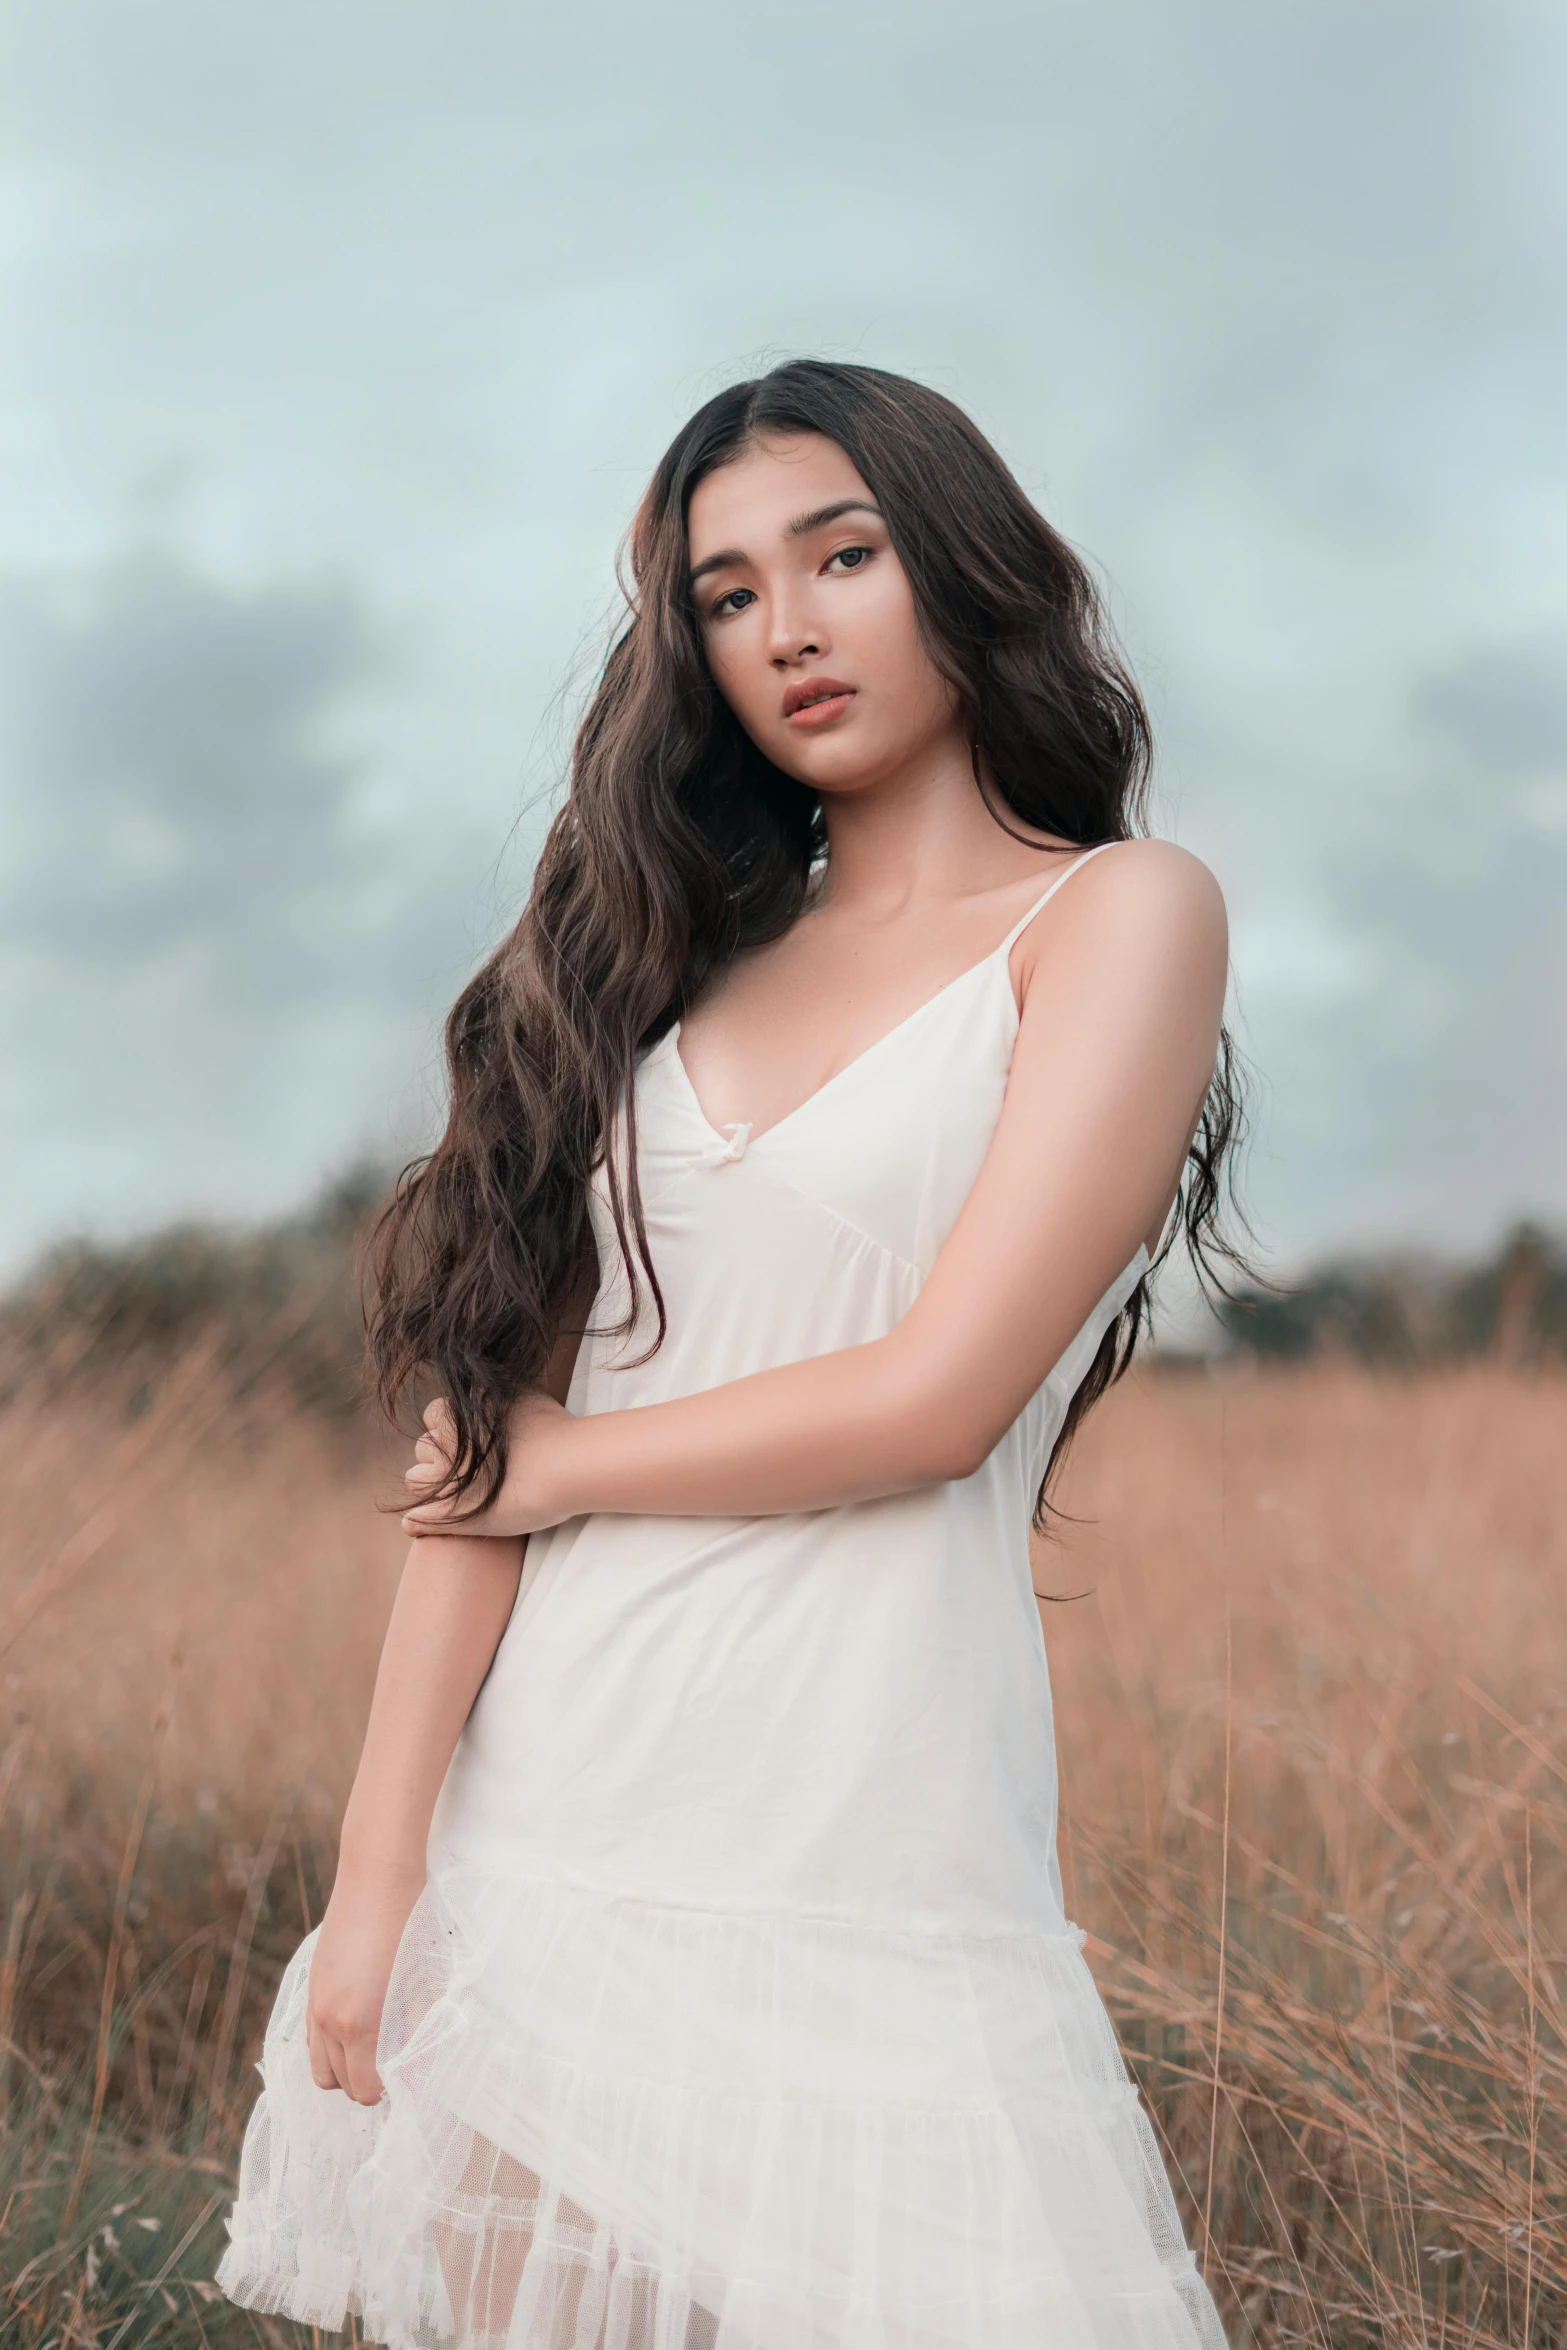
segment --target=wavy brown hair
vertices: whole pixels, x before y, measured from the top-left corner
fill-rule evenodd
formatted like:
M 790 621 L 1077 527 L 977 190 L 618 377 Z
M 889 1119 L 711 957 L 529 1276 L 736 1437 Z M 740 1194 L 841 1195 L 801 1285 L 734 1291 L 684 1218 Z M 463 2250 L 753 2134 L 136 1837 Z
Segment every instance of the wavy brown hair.
M 635 1306 L 645 1282 L 663 1339 L 666 1317 L 640 1205 L 633 1119 L 624 1156 L 606 1147 L 619 1105 L 632 1097 L 638 1060 L 737 954 L 780 936 L 798 916 L 826 837 L 818 795 L 774 766 L 749 739 L 711 681 L 689 588 L 687 512 L 695 486 L 761 434 L 820 433 L 840 445 L 871 488 L 909 581 L 928 651 L 954 691 L 971 743 L 975 777 L 993 815 L 1086 847 L 1144 832 L 1151 744 L 1146 708 L 1112 640 L 1086 565 L 1035 509 L 990 443 L 952 401 L 912 380 L 867 367 L 800 359 L 721 392 L 692 417 L 661 460 L 630 531 L 628 609 L 574 742 L 568 797 L 549 830 L 522 919 L 463 991 L 445 1026 L 450 1108 L 440 1143 L 405 1171 L 375 1233 L 370 1340 L 379 1398 L 393 1416 L 412 1387 L 427 1383 L 449 1400 L 459 1444 L 448 1492 L 483 1503 L 505 1472 L 508 1409 L 542 1378 L 557 1338 L 580 1325 L 597 1276 L 587 1202 L 591 1177 L 603 1166 L 614 1233 Z M 1160 1260 L 1182 1234 L 1202 1278 L 1222 1290 L 1239 1258 L 1220 1225 L 1221 1196 L 1240 1118 L 1232 1047 L 1226 1034 Z M 1071 1407 L 1050 1467 L 1086 1410 L 1127 1367 L 1150 1313 L 1146 1278 L 1111 1328 Z

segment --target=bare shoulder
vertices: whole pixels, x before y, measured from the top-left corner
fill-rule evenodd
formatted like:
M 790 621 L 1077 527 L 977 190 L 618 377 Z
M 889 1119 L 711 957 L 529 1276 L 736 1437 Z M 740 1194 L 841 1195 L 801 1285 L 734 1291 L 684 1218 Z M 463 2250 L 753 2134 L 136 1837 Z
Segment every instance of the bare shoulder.
M 1224 899 L 1214 874 L 1200 858 L 1171 841 L 1149 838 L 1119 842 L 1088 865 L 1074 882 L 1094 904 L 1105 907 L 1124 901 L 1145 912 L 1163 908 L 1171 917 L 1225 925 Z
M 1128 926 L 1152 925 L 1167 938 L 1177 933 L 1227 950 L 1227 917 L 1223 896 L 1215 876 L 1202 860 L 1173 842 L 1149 838 L 1118 842 L 1074 872 L 1023 936 L 1028 946 L 1042 951 L 1050 940 L 1108 928 L 1119 937 Z
M 1200 986 L 1205 981 L 1222 987 L 1228 960 L 1228 926 L 1224 898 L 1212 871 L 1198 857 L 1168 840 L 1138 839 L 1115 844 L 1074 873 L 1024 932 L 1014 968 L 1021 997 L 1037 971 L 1111 971 L 1128 978 L 1138 974 L 1185 975 Z

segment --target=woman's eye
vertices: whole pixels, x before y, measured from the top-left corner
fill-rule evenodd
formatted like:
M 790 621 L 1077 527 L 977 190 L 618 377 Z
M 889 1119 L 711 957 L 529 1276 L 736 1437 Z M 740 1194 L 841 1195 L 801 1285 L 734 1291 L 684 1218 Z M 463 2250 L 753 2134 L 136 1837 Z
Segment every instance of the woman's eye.
M 749 602 L 756 600 L 754 592 L 746 588 L 737 588 L 720 597 L 711 608 L 711 616 L 715 618 L 725 617 L 743 610 Z
M 873 550 L 864 546 L 851 546 L 837 551 L 828 560 L 828 567 L 835 563 L 842 564 L 847 570 L 855 570 L 864 566 L 871 558 Z

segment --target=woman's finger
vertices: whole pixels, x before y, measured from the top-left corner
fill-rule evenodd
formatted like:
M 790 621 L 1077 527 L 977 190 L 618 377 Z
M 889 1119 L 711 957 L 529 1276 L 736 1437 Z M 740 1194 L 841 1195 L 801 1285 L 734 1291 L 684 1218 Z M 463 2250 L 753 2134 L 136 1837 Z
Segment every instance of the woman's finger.
M 307 2019 L 307 2043 L 311 2074 L 315 2085 L 322 2090 L 333 2090 L 340 2086 L 331 2059 L 325 2035 L 312 2020 Z
M 438 1501 L 413 1506 L 405 1513 L 401 1521 L 403 1529 L 412 1535 L 448 1532 L 451 1526 L 452 1508 L 448 1502 Z M 464 1520 L 459 1530 L 464 1534 L 486 1534 L 482 1512 L 477 1518 Z
M 376 2069 L 374 2041 L 364 2037 L 345 2044 L 343 2054 L 346 2071 L 343 2085 L 351 2098 L 362 2105 L 374 2106 L 381 2100 L 382 2083 Z

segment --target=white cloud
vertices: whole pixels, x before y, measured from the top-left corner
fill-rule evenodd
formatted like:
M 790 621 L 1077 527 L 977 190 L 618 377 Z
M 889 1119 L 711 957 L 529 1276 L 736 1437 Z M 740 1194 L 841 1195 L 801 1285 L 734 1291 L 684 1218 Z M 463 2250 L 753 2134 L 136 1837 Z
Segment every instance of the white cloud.
M 1246 1029 L 1269 1101 L 1254 1190 L 1262 1226 L 1285 1253 L 1400 1227 L 1466 1243 L 1517 1206 L 1564 1215 L 1558 1081 L 1546 1036 L 1560 779 L 1519 743 L 1556 740 L 1538 652 L 1563 634 L 1559 109 L 1561 22 L 1533 0 L 1328 0 L 1309 9 L 1017 0 L 794 8 L 786 20 L 698 8 L 282 0 L 265 11 L 55 0 L 23 10 L 12 36 L 10 157 L 0 181 L 10 291 L 0 536 L 11 626 L 44 647 L 12 728 L 14 903 L 7 1033 L 12 1253 L 65 1221 L 121 1225 L 189 1206 L 248 1211 L 417 1111 L 435 1011 L 514 893 L 536 815 L 503 861 L 512 820 L 559 769 L 559 682 L 601 636 L 615 542 L 659 447 L 691 404 L 763 350 L 823 349 L 918 371 L 968 403 L 1064 529 L 1102 560 L 1162 720 L 1167 814 L 1231 892 Z M 79 848 L 118 846 L 113 886 L 93 881 Z M 88 613 L 73 638 L 55 600 L 74 580 Z M 247 734 L 217 761 L 229 711 Z

